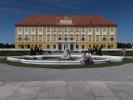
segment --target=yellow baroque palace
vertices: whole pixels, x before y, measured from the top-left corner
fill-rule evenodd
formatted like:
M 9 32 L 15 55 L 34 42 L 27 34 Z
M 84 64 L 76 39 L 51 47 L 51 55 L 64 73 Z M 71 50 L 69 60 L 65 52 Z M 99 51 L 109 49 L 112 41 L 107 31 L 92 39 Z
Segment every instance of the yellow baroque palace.
M 40 47 L 44 49 L 53 51 L 55 50 L 64 51 L 65 48 L 69 48 L 72 51 L 81 51 L 86 50 L 89 48 L 99 47 L 108 48 L 117 48 L 117 25 L 112 22 L 101 16 L 30 16 L 21 21 L 16 24 L 16 40 L 15 47 L 18 48 L 23 48 Z

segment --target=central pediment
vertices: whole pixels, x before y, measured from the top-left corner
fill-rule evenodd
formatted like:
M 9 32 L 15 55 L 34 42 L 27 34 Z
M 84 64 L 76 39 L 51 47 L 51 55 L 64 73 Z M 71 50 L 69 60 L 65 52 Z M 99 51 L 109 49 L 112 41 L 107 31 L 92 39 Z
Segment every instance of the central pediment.
M 65 16 L 64 19 L 61 19 L 60 22 L 61 25 L 72 25 L 73 24 L 71 19 L 68 18 L 70 17 Z

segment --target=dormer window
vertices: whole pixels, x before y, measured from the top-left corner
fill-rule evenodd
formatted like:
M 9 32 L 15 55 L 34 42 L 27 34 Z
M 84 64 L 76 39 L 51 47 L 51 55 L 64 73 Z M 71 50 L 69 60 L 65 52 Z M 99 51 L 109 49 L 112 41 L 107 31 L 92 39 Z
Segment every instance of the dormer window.
M 70 17 L 66 16 L 65 15 L 64 20 L 69 20 L 69 18 Z

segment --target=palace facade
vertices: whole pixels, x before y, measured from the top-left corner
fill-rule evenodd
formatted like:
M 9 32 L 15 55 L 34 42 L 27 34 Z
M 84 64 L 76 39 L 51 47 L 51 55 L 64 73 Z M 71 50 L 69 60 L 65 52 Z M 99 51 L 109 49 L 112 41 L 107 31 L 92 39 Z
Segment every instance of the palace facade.
M 89 48 L 97 47 L 110 48 L 117 48 L 117 25 L 103 17 L 99 16 L 30 16 L 21 21 L 16 24 L 16 40 L 15 47 L 18 48 L 27 48 L 36 47 L 34 46 L 40 47 L 44 49 L 51 50 L 55 50 L 64 51 L 65 48 L 69 48 L 72 51 L 81 51 L 86 50 Z

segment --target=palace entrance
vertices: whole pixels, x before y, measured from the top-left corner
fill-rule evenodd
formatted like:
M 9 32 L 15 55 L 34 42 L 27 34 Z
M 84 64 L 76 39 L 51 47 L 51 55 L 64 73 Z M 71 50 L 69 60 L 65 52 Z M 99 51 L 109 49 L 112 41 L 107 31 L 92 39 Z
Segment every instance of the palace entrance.
M 60 44 L 58 44 L 58 48 L 60 52 L 61 51 L 62 45 Z
M 74 47 L 73 46 L 75 45 L 71 44 L 70 45 L 70 50 L 73 51 Z

